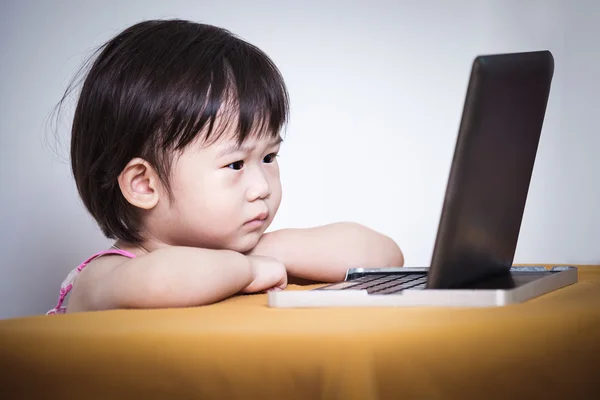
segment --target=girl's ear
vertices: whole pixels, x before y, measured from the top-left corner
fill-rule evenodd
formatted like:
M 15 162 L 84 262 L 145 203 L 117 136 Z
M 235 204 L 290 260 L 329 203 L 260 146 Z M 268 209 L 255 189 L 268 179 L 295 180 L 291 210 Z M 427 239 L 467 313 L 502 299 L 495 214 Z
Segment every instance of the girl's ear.
M 154 208 L 157 204 L 159 200 L 159 190 L 160 181 L 155 170 L 148 162 L 141 158 L 134 158 L 127 164 L 119 176 L 118 181 L 120 189 L 126 200 L 131 204 L 139 208 L 148 210 Z

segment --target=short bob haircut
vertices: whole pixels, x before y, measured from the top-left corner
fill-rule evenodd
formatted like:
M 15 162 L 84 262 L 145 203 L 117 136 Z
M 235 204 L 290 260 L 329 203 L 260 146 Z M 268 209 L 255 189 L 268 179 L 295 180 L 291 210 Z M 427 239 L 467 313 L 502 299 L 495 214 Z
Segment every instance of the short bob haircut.
M 278 137 L 288 118 L 289 106 L 288 93 L 279 70 L 264 52 L 222 28 L 181 20 L 150 20 L 133 25 L 100 47 L 83 83 L 75 111 L 71 134 L 71 158 L 72 170 L 78 191 L 85 206 L 107 237 L 137 244 L 142 240 L 139 212 L 123 197 L 118 184 L 118 177 L 129 161 L 139 156 L 151 164 L 170 193 L 169 177 L 173 155 L 199 137 L 203 140 L 217 140 L 226 129 L 216 129 L 215 119 L 222 108 L 233 107 L 236 115 L 235 139 L 241 143 L 251 135 Z M 70 91 L 70 86 L 63 97 L 61 104 Z

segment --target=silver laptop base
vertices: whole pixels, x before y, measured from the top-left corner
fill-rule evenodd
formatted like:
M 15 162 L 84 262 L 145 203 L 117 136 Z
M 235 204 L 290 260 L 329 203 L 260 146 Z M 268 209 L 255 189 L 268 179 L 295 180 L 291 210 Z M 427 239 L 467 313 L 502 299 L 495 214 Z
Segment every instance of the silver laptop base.
M 528 300 L 578 282 L 577 267 L 555 267 L 548 269 L 541 267 L 512 267 L 511 272 L 512 282 L 507 285 L 505 281 L 487 281 L 477 287 L 466 289 L 423 289 L 419 290 L 407 289 L 397 294 L 370 294 L 365 290 L 288 290 L 268 293 L 268 306 L 276 308 L 308 308 L 331 307 L 421 307 L 425 306 L 436 307 L 495 307 L 524 302 Z M 402 274 L 420 272 L 427 272 L 429 268 L 412 268 L 370 269 L 350 269 L 346 276 L 346 281 L 368 274 Z

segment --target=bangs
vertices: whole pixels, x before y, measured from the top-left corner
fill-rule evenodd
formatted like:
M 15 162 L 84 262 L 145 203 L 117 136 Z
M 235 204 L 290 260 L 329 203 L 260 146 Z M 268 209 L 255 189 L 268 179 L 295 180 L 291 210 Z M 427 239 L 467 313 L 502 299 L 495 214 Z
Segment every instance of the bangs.
M 161 137 L 163 149 L 181 150 L 198 138 L 209 144 L 217 141 L 225 135 L 241 144 L 249 137 L 278 137 L 288 119 L 289 111 L 289 100 L 287 90 L 280 72 L 270 59 L 258 48 L 239 39 L 234 39 L 222 46 L 219 53 L 210 58 L 192 47 L 184 54 L 191 59 L 181 62 L 190 68 L 174 76 L 183 77 L 173 87 L 170 109 L 164 114 L 170 116 L 165 122 Z

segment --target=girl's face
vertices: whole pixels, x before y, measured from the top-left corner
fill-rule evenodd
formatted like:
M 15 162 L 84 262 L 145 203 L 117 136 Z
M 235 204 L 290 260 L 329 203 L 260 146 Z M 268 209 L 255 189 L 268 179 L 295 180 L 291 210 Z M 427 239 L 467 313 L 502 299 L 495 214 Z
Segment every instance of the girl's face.
M 224 138 L 210 145 L 191 144 L 180 156 L 175 158 L 171 176 L 172 201 L 168 200 L 166 193 L 161 195 L 161 201 L 145 221 L 148 233 L 153 236 L 152 240 L 165 244 L 220 249 L 226 249 L 242 252 L 251 250 L 271 223 L 280 205 L 282 193 L 277 155 L 280 147 L 281 138 L 248 138 L 241 146 L 237 146 L 235 138 Z

